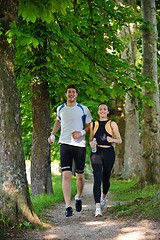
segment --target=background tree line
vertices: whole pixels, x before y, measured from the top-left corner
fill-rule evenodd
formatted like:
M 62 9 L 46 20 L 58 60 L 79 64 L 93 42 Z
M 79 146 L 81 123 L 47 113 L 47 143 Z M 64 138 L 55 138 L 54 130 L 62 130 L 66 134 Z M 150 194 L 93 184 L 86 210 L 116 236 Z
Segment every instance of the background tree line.
M 9 0 L 4 2 L 0 1 L 1 10 L 0 15 L 0 87 L 1 95 L 0 114 L 1 118 L 0 147 L 0 190 L 2 215 L 10 217 L 14 221 L 20 218 L 21 214 L 31 222 L 35 224 L 41 224 L 40 220 L 33 211 L 32 205 L 29 194 L 25 168 L 25 158 L 31 159 L 31 180 L 32 194 L 35 195 L 44 193 L 49 194 L 53 192 L 51 170 L 51 157 L 50 150 L 52 150 L 52 159 L 57 159 L 58 144 L 50 147 L 47 141 L 55 116 L 55 112 L 57 105 L 64 101 L 64 91 L 66 86 L 71 83 L 77 84 L 79 91 L 79 101 L 87 105 L 91 111 L 94 119 L 96 116 L 98 102 L 107 101 L 111 110 L 111 117 L 117 120 L 123 139 L 123 145 L 116 148 L 117 158 L 113 175 L 128 178 L 138 176 L 142 184 L 160 183 L 159 171 L 160 167 L 159 136 L 159 96 L 158 67 L 157 51 L 159 46 L 157 26 L 159 29 L 159 6 L 158 1 L 144 0 L 140 2 L 135 0 L 125 1 L 96 1 L 89 0 L 85 2 L 81 1 L 55 1 L 45 0 L 41 3 L 37 1 Z

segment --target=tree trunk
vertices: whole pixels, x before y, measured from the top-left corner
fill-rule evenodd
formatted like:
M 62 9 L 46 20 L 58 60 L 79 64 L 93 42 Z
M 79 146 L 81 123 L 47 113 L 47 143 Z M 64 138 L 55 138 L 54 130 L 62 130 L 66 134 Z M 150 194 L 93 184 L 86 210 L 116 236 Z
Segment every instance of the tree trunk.
M 34 224 L 42 224 L 36 215 L 33 210 L 32 205 L 30 198 L 26 174 L 24 155 L 22 143 L 21 132 L 20 111 L 17 88 L 15 78 L 13 61 L 14 57 L 14 50 L 8 44 L 5 33 L 9 28 L 9 22 L 16 20 L 17 16 L 18 2 L 19 1 L 13 0 L 4 1 L 0 0 L 0 6 L 1 12 L 0 16 L 3 29 L 3 35 L 0 36 L 0 201 L 1 213 L 5 219 L 5 217 L 9 218 L 13 224 L 14 224 L 24 216 L 28 221 Z
M 125 99 L 125 136 L 124 165 L 123 174 L 122 174 L 124 178 L 131 178 L 131 177 L 139 175 L 140 168 L 139 164 L 140 160 L 140 153 L 139 132 L 139 121 L 138 106 L 138 102 L 136 98 L 131 96 L 127 93 Z M 134 69 L 135 67 L 137 52 L 137 43 L 135 34 L 136 30 L 136 24 L 131 22 L 128 26 L 124 26 L 120 34 L 121 38 L 127 43 L 125 50 L 121 53 L 121 57 L 129 62 L 130 66 Z M 135 8 L 136 4 L 136 0 L 129 0 L 127 3 L 134 8 Z M 133 74 L 131 72 L 129 77 L 134 78 Z M 127 1 L 123 0 L 125 4 L 126 2 Z
M 131 98 L 128 94 L 126 94 L 125 113 L 125 147 L 124 162 L 123 177 L 127 179 L 135 176 L 139 176 L 140 174 L 140 164 L 139 166 L 140 158 L 140 152 L 139 133 L 139 118 L 137 106 L 137 101 L 135 98 Z
M 32 151 L 31 174 L 31 178 L 32 192 L 33 196 L 40 194 L 49 194 L 53 193 L 52 184 L 51 168 L 50 153 L 50 147 L 47 140 L 50 133 L 50 115 L 49 96 L 47 88 L 47 83 L 40 83 L 34 82 L 32 85 L 32 92 L 33 96 L 32 101 L 32 112 L 33 128 L 32 147 Z
M 143 68 L 142 70 L 144 75 L 154 81 L 155 89 L 154 93 L 144 88 L 144 95 L 153 101 L 154 104 L 152 106 L 148 106 L 145 101 L 143 102 L 142 121 L 142 132 L 141 136 L 142 140 L 142 146 L 143 162 L 144 166 L 142 170 L 142 174 L 141 179 L 142 183 L 147 183 L 151 184 L 156 183 L 160 183 L 160 173 L 159 175 L 160 167 L 160 148 L 159 150 L 160 144 L 160 139 L 159 128 L 160 130 L 159 121 L 160 116 L 159 109 L 159 92 L 157 74 L 157 36 L 156 13 L 155 0 L 141 0 L 142 8 L 142 13 L 143 19 L 150 25 L 142 27 L 142 54 Z
M 125 128 L 125 124 L 124 113 L 123 104 L 120 103 L 119 102 L 118 109 L 121 109 L 119 115 L 116 119 L 116 122 L 119 128 L 119 132 L 120 132 L 122 139 L 122 144 L 115 144 L 115 149 L 116 157 L 113 169 L 113 171 L 112 175 L 116 177 L 122 176 L 123 169 L 124 165 L 124 150 Z M 115 103 L 113 103 L 114 108 L 116 109 L 117 107 Z M 121 104 L 121 106 L 119 105 Z

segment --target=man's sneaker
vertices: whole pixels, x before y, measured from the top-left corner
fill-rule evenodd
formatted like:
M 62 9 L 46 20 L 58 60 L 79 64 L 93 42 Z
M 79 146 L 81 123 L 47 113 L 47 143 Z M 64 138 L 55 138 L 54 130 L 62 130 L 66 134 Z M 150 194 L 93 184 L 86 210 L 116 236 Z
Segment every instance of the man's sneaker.
M 100 205 L 102 209 L 106 204 L 106 199 L 105 198 L 101 198 L 101 200 Z
M 75 207 L 77 212 L 80 212 L 82 209 L 82 200 L 77 198 L 75 195 Z
M 96 217 L 101 217 L 102 215 L 101 208 L 99 206 L 97 209 L 96 207 L 95 216 Z
M 73 211 L 72 207 L 67 207 L 65 211 L 65 216 L 67 217 L 71 217 L 73 215 Z

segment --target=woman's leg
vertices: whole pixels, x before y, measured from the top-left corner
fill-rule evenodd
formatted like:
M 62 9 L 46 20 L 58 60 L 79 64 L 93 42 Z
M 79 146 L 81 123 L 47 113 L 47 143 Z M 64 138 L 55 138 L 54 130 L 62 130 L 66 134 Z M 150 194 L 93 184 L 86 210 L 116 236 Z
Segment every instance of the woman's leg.
M 110 187 L 110 178 L 113 167 L 115 160 L 115 152 L 113 147 L 109 147 L 111 148 L 104 149 L 103 152 L 103 193 L 102 197 L 105 198 L 106 194 L 107 194 Z
M 94 179 L 93 192 L 95 203 L 95 204 L 100 203 L 101 194 L 101 190 L 102 176 L 102 161 L 100 155 L 96 153 L 97 154 L 92 154 L 91 157 L 91 164 L 92 166 Z

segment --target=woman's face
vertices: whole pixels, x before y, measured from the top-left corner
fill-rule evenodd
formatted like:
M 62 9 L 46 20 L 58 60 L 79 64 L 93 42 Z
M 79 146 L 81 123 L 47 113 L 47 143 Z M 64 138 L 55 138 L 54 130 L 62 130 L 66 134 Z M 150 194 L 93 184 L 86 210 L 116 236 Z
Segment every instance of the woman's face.
M 101 104 L 100 106 L 99 104 L 98 110 L 98 114 L 100 117 L 101 118 L 106 118 L 108 113 L 109 113 L 107 105 L 103 104 Z

